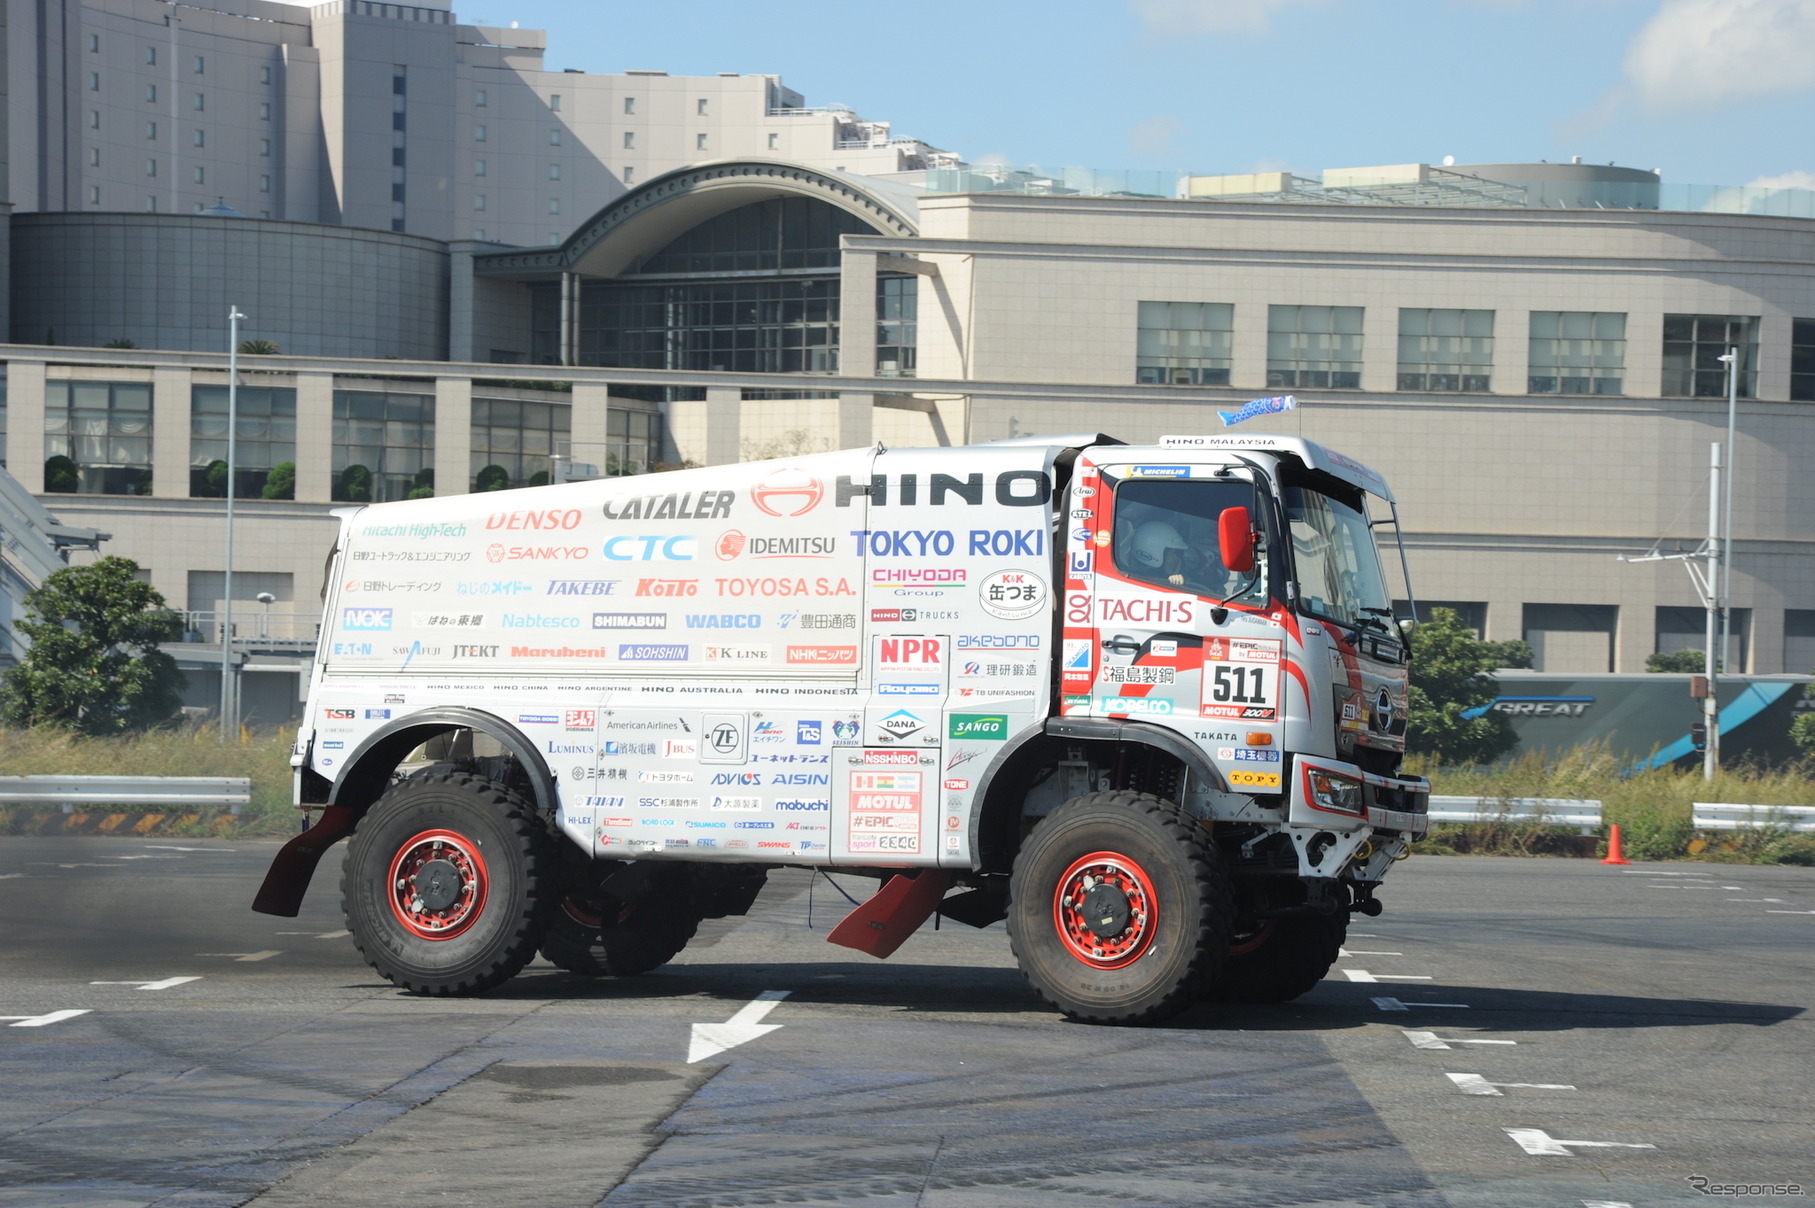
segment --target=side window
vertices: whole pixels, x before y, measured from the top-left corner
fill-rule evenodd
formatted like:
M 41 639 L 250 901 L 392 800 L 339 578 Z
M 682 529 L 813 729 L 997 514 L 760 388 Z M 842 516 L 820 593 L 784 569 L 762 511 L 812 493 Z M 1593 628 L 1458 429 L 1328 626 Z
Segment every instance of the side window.
M 1226 568 L 1219 553 L 1218 520 L 1225 508 L 1245 507 L 1260 524 L 1254 488 L 1246 481 L 1179 480 L 1151 481 L 1130 478 L 1115 487 L 1112 553 L 1115 570 L 1129 579 L 1213 598 L 1266 599 L 1267 579 L 1263 546 L 1256 574 L 1234 574 Z

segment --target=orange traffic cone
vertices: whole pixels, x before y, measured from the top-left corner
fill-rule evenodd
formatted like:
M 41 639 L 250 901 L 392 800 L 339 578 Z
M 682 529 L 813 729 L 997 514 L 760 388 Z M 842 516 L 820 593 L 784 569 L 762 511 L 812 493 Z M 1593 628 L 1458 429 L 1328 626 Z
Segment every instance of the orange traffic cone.
M 1626 865 L 1630 863 L 1623 855 L 1620 828 L 1618 824 L 1613 824 L 1610 831 L 1607 854 L 1600 863 L 1612 865 Z

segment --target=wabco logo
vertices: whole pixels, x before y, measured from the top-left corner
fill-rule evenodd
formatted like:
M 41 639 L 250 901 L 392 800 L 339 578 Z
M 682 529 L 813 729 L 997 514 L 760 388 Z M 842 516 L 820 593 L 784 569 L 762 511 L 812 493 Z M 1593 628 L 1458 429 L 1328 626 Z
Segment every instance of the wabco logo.
M 343 629 L 369 631 L 388 630 L 392 628 L 393 612 L 388 608 L 348 608 L 343 611 Z

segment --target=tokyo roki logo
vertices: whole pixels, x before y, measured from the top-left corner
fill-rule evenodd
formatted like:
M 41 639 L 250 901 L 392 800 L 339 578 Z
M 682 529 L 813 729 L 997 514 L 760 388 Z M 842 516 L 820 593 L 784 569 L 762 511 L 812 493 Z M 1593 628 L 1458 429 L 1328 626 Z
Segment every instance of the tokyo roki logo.
M 801 516 L 815 509 L 821 502 L 825 493 L 824 484 L 820 479 L 799 468 L 789 467 L 772 472 L 750 487 L 751 502 L 759 511 L 778 518 L 789 518 Z

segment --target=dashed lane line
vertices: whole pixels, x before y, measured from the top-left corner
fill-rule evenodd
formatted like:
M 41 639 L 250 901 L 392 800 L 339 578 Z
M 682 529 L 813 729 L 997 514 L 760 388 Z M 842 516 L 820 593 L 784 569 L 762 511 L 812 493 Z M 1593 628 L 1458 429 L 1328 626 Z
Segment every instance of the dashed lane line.
M 1382 1011 L 1408 1011 L 1414 1008 L 1463 1009 L 1471 1009 L 1468 1004 L 1421 1002 L 1408 1003 L 1395 997 L 1372 997 L 1371 1002 Z
M 201 980 L 201 975 L 177 976 L 156 980 L 90 981 L 90 985 L 106 985 L 135 986 L 142 990 L 162 990 Z
M 1432 975 L 1377 974 L 1361 969 L 1345 969 L 1341 970 L 1350 982 L 1361 983 L 1375 983 L 1388 980 L 1433 980 Z
M 1342 948 L 1339 952 L 1339 957 L 1354 957 L 1366 955 L 1403 956 L 1403 952 L 1365 950 L 1353 950 Z
M 263 961 L 281 954 L 283 950 L 265 950 L 256 952 L 244 953 L 225 952 L 213 953 L 199 953 L 194 955 L 204 957 L 232 957 L 238 962 L 252 962 Z
M 1657 1149 L 1656 1144 L 1642 1143 L 1555 1139 L 1542 1129 L 1514 1128 L 1503 1128 L 1507 1135 L 1528 1154 L 1543 1156 L 1574 1156 L 1569 1147 L 1605 1148 Z
M 1445 1073 L 1447 1077 L 1464 1093 L 1481 1096 L 1502 1096 L 1502 1088 L 1513 1089 L 1538 1089 L 1572 1091 L 1576 1090 L 1576 1086 L 1565 1084 L 1501 1083 L 1488 1081 L 1483 1075 L 1472 1073 Z
M 1514 1046 L 1519 1042 L 1510 1040 L 1479 1038 L 1440 1038 L 1434 1032 L 1402 1029 L 1402 1033 L 1415 1048 L 1427 1050 L 1449 1050 L 1452 1045 L 1463 1044 Z

